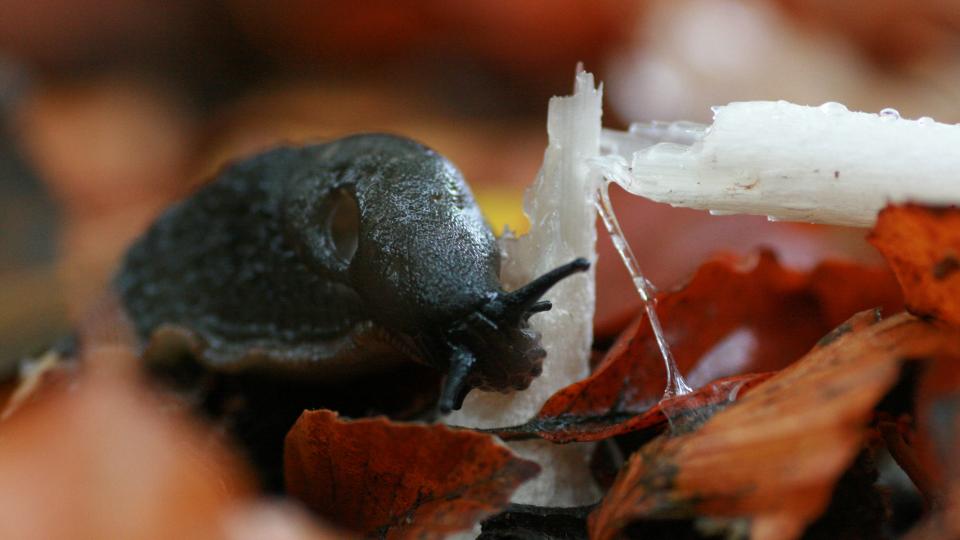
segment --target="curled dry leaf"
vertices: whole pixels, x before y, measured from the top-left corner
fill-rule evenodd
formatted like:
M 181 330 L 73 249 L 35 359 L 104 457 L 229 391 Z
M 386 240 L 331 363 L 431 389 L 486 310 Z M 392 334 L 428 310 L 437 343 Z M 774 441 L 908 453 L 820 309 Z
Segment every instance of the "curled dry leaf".
M 380 418 L 351 421 L 341 420 L 331 410 L 305 411 L 287 436 L 285 450 L 285 475 L 288 492 L 337 525 L 364 535 L 391 538 L 440 539 L 452 532 L 468 529 L 485 517 L 505 508 L 514 489 L 540 472 L 538 464 L 518 458 L 490 435 L 451 429 L 442 425 L 399 424 Z
M 557 443 L 595 441 L 631 432 L 648 431 L 655 434 L 663 431 L 669 423 L 669 419 L 686 413 L 699 414 L 703 411 L 725 406 L 750 389 L 769 378 L 773 373 L 762 373 L 739 375 L 716 380 L 701 387 L 688 394 L 673 397 L 654 404 L 640 413 L 626 412 L 595 417 L 560 416 L 539 418 L 520 426 L 486 430 L 505 440 L 523 440 L 538 436 Z
M 795 539 L 827 506 L 835 483 L 860 450 L 873 408 L 897 381 L 904 361 L 929 358 L 957 360 L 960 356 L 960 335 L 902 313 L 879 323 L 877 313 L 862 312 L 826 336 L 814 350 L 748 393 L 740 401 L 712 417 L 698 430 L 673 437 L 661 436 L 633 455 L 590 520 L 591 537 L 602 540 L 616 537 L 631 522 L 648 518 L 708 516 L 751 516 L 751 539 Z
M 953 207 L 933 207 L 914 204 L 890 205 L 880 212 L 877 223 L 868 238 L 882 253 L 894 271 L 904 292 L 907 308 L 910 312 L 923 317 L 932 317 L 953 324 L 960 324 L 960 209 Z
M 772 252 L 762 251 L 752 268 L 743 269 L 730 260 L 717 260 L 704 264 L 685 287 L 660 297 L 657 309 L 674 356 L 682 372 L 695 388 L 724 377 L 779 370 L 809 350 L 819 338 L 855 312 L 876 306 L 896 311 L 902 305 L 896 282 L 888 271 L 848 263 L 826 262 L 806 274 L 781 267 Z M 665 387 L 664 365 L 648 322 L 641 316 L 626 329 L 591 376 L 563 389 L 550 398 L 535 418 L 524 425 L 497 431 L 504 438 L 540 437 L 557 442 L 597 440 L 662 424 L 663 414 L 655 408 Z M 722 386 L 711 386 L 685 398 L 693 408 L 728 398 Z
M 162 403 L 145 390 L 110 370 L 93 370 L 68 388 L 57 389 L 0 423 L 0 533 L 0 538 L 35 539 L 115 538 L 136 539 L 189 538 L 204 539 L 223 538 L 224 517 L 238 504 L 247 500 L 251 489 L 239 461 L 187 421 L 166 412 Z M 131 356 L 114 360 L 136 362 Z M 118 348 L 108 354 L 122 354 Z

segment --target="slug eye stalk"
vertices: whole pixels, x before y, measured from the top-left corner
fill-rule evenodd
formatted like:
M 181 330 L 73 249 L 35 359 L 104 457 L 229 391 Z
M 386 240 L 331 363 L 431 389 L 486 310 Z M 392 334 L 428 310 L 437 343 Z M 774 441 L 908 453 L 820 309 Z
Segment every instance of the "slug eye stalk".
M 493 390 L 524 389 L 541 371 L 541 363 L 545 353 L 539 342 L 539 335 L 527 326 L 529 316 L 552 309 L 550 301 L 540 301 L 541 296 L 560 281 L 574 274 L 588 270 L 591 264 L 585 258 L 578 258 L 548 272 L 515 291 L 500 294 L 454 325 L 448 333 L 447 343 L 450 349 L 450 363 L 438 405 L 441 412 L 445 414 L 461 408 L 464 399 L 471 389 L 478 387 Z

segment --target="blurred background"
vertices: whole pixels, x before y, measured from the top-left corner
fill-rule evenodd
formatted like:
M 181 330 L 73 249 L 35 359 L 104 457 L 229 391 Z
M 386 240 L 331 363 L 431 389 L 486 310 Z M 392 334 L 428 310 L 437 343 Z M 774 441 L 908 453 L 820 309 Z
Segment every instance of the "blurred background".
M 633 120 L 710 120 L 710 106 L 738 100 L 785 99 L 806 104 L 840 101 L 855 109 L 874 111 L 894 106 L 906 117 L 931 116 L 948 123 L 960 122 L 960 4 L 957 0 L 422 0 L 418 1 L 216 0 L 0 0 L 0 372 L 21 356 L 45 348 L 68 329 L 103 288 L 125 247 L 165 206 L 210 178 L 225 161 L 282 142 L 319 140 L 359 131 L 389 131 L 414 137 L 444 153 L 464 171 L 495 230 L 527 227 L 520 208 L 523 189 L 535 177 L 546 142 L 545 125 L 548 97 L 569 92 L 578 61 L 605 83 L 604 125 L 623 129 Z M 861 231 L 776 223 L 749 217 L 715 217 L 619 196 L 615 202 L 642 265 L 662 288 L 680 283 L 709 254 L 718 250 L 746 252 L 756 245 L 772 246 L 793 266 L 807 266 L 824 257 L 872 258 Z M 630 283 L 601 233 L 599 317 L 614 317 L 635 305 L 622 299 Z

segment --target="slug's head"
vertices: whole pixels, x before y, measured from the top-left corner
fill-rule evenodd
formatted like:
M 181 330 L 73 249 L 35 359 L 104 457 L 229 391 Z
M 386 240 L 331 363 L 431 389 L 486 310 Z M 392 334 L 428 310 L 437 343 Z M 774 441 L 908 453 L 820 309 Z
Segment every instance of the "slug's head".
M 551 309 L 551 302 L 540 300 L 541 296 L 562 279 L 590 268 L 587 259 L 578 258 L 541 276 L 525 286 L 510 293 L 500 292 L 491 293 L 484 304 L 447 328 L 444 338 L 450 354 L 449 368 L 438 406 L 443 413 L 460 408 L 464 399 L 472 388 L 505 392 L 526 389 L 534 378 L 540 375 L 542 362 L 546 354 L 540 343 L 540 335 L 528 325 L 530 315 Z

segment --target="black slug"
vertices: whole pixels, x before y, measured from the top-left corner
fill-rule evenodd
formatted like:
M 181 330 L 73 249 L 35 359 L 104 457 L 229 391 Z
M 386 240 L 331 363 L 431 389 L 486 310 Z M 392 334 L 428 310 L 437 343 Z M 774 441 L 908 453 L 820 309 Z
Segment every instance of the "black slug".
M 227 167 L 217 179 L 163 214 L 129 250 L 113 284 L 149 358 L 158 356 L 173 343 L 186 347 L 211 370 L 222 371 L 259 370 L 330 381 L 371 371 L 386 363 L 414 360 L 447 372 L 439 406 L 443 412 L 459 408 L 470 389 L 505 391 L 525 389 L 540 372 L 545 352 L 526 319 L 551 305 L 538 299 L 558 281 L 589 266 L 585 259 L 576 259 L 509 293 L 499 282 L 500 252 L 459 170 L 440 154 L 407 138 L 367 133 L 319 145 L 277 148 Z

